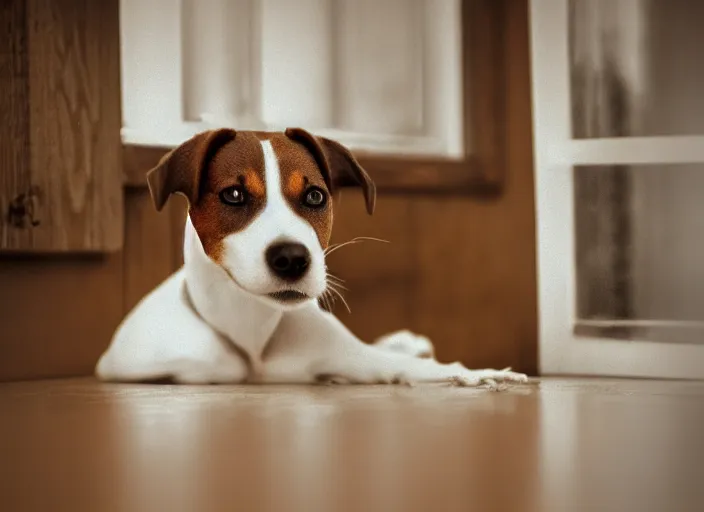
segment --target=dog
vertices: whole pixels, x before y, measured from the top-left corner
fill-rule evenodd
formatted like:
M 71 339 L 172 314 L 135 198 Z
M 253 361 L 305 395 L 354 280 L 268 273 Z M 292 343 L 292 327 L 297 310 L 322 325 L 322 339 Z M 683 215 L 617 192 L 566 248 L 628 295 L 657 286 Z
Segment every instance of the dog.
M 183 267 L 143 298 L 125 318 L 96 366 L 96 377 L 105 381 L 149 381 L 166 379 L 181 384 L 217 384 L 232 383 L 297 384 L 329 383 L 342 384 L 412 384 L 430 382 L 496 388 L 503 383 L 525 383 L 527 376 L 507 370 L 469 370 L 459 363 L 445 364 L 434 359 L 430 340 L 406 330 L 386 335 L 371 345 L 360 340 L 318 302 L 327 291 L 329 278 L 325 262 L 333 220 L 332 192 L 337 186 L 352 185 L 361 187 L 369 215 L 374 213 L 376 186 L 346 146 L 297 127 L 280 132 L 262 132 L 221 129 L 201 132 L 164 156 L 146 177 L 155 208 L 160 212 L 172 194 L 185 195 L 189 205 L 185 229 Z

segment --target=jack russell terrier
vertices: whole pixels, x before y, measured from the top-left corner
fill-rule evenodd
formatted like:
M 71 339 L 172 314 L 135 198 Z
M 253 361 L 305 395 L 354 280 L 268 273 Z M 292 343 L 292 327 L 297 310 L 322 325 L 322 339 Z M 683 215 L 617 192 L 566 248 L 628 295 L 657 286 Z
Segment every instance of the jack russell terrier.
M 336 317 L 318 304 L 331 285 L 325 262 L 333 220 L 331 194 L 335 186 L 353 184 L 362 187 L 369 215 L 373 213 L 376 196 L 375 185 L 347 148 L 338 143 L 295 127 L 282 132 L 260 132 L 219 129 L 198 134 L 163 157 L 157 166 L 148 172 L 147 180 L 156 209 L 161 211 L 171 194 L 178 193 L 188 198 L 189 210 L 185 228 L 184 266 L 150 293 L 126 316 L 95 368 L 98 378 L 110 381 L 150 381 L 162 379 L 191 384 L 226 383 L 321 383 L 355 384 L 445 382 L 463 386 L 485 386 L 495 389 L 502 382 L 526 382 L 526 376 L 506 370 L 469 370 L 459 363 L 443 364 L 432 357 L 432 346 L 427 339 L 404 330 L 383 337 L 374 344 L 366 344 L 353 335 Z

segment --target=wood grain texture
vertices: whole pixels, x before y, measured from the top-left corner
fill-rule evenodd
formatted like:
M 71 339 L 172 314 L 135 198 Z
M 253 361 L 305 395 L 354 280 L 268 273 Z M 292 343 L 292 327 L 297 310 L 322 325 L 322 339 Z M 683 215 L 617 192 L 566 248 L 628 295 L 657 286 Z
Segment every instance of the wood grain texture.
M 4 179 L 0 194 L 5 209 L 24 197 L 30 197 L 24 208 L 33 208 L 30 222 L 23 225 L 8 222 L 6 214 L 0 226 L 0 249 L 24 252 L 94 252 L 115 251 L 121 247 L 123 231 L 122 169 L 120 146 L 119 1 L 115 0 L 95 2 L 87 0 L 13 0 L 4 3 L 3 13 L 24 9 L 24 27 L 15 27 L 24 36 L 25 44 L 14 43 L 13 59 L 23 59 L 27 62 L 12 71 L 20 85 L 12 88 L 17 96 L 9 99 L 18 105 L 15 109 L 24 109 L 23 119 L 13 119 L 1 128 L 10 132 L 14 151 L 21 146 L 27 149 L 12 168 L 13 179 Z
M 124 294 L 123 303 L 125 311 L 129 311 L 145 295 L 163 281 L 171 273 L 172 251 L 170 221 L 167 211 L 162 214 L 156 212 L 148 192 L 144 190 L 130 190 L 125 196 L 126 221 L 124 271 Z
M 485 188 L 503 190 L 507 162 L 506 155 L 509 149 L 506 137 L 506 117 L 510 101 L 509 88 L 514 86 L 506 70 L 514 64 L 514 55 L 509 55 L 512 35 L 508 26 L 511 22 L 508 16 L 517 0 L 463 0 L 463 47 L 464 57 L 463 76 L 466 98 L 470 98 L 464 104 L 466 146 L 473 148 L 470 156 L 474 166 Z
M 0 381 L 61 377 L 92 374 L 97 359 L 108 344 L 114 330 L 122 318 L 123 310 L 122 253 L 103 256 L 4 256 L 0 261 Z
M 12 200 L 18 195 L 18 191 L 26 191 L 30 189 L 30 178 L 28 170 L 29 154 L 29 73 L 27 31 L 27 10 L 25 0 L 0 1 L 0 31 L 5 35 L 0 38 L 0 131 L 0 228 L 0 248 L 31 246 L 31 229 L 11 229 L 8 224 L 8 215 Z
M 157 286 L 180 266 L 182 261 L 182 243 L 185 218 L 185 205 L 176 198 L 168 203 L 163 212 L 156 211 L 148 191 L 141 189 L 132 189 L 126 195 L 126 225 L 124 259 L 124 298 L 123 305 L 126 312 L 130 310 L 149 292 Z
M 704 383 L 645 380 L 582 379 L 545 379 L 499 393 L 442 386 L 171 386 L 106 384 L 87 379 L 4 384 L 0 388 L 0 502 L 4 511 L 137 512 L 149 511 L 256 512 L 573 512 L 593 511 L 700 512 L 704 498 L 701 463 L 704 458 Z
M 415 204 L 413 223 L 416 229 L 413 239 L 428 242 L 418 244 L 418 285 L 411 325 L 437 340 L 441 354 L 449 360 L 459 359 L 474 367 L 497 366 L 512 366 L 530 374 L 538 373 L 536 252 L 531 110 L 527 2 L 513 0 L 507 4 L 507 21 L 503 35 L 510 53 L 506 73 L 510 87 L 506 95 L 506 180 L 502 196 L 495 201 L 481 202 L 464 199 L 422 199 Z

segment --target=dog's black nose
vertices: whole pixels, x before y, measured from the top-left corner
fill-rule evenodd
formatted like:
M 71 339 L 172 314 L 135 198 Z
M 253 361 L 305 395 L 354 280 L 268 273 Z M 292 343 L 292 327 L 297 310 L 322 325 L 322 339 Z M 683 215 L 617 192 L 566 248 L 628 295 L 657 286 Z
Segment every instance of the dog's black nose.
M 275 244 L 269 247 L 266 252 L 266 259 L 267 263 L 274 274 L 283 279 L 292 281 L 300 279 L 306 272 L 310 263 L 310 254 L 307 248 L 303 245 L 299 243 L 284 242 Z

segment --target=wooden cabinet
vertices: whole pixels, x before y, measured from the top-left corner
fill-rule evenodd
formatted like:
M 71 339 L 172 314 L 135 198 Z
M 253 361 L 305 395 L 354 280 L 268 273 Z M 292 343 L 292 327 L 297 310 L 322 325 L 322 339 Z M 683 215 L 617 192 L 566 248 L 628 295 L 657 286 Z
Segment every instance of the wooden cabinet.
M 120 129 L 119 0 L 6 0 L 0 3 L 0 134 L 0 380 L 88 374 L 123 314 L 123 272 L 124 202 Z
M 6 0 L 0 4 L 0 26 L 4 35 L 0 40 L 0 222 L 0 251 L 31 252 L 111 252 L 121 248 L 123 237 L 123 208 L 121 146 L 119 131 L 121 125 L 118 8 L 118 1 L 61 0 Z

